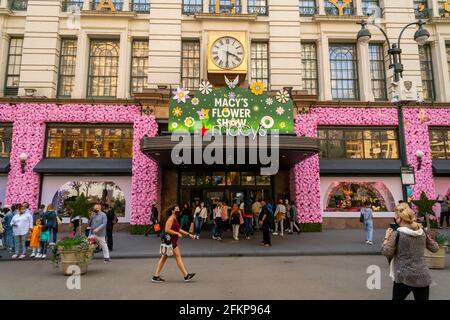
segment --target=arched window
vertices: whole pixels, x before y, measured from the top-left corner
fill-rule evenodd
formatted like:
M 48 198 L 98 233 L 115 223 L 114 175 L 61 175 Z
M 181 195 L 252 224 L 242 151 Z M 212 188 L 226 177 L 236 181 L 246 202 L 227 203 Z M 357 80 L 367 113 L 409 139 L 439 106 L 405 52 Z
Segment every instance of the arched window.
M 119 41 L 115 40 L 92 40 L 90 48 L 89 74 L 88 85 L 88 97 L 116 97 L 117 91 L 118 69 L 120 47 L 119 46 Z
M 356 49 L 354 44 L 330 44 L 329 49 L 330 63 L 331 79 L 332 95 L 333 99 L 340 99 L 355 100 L 359 98 L 358 85 L 357 62 Z

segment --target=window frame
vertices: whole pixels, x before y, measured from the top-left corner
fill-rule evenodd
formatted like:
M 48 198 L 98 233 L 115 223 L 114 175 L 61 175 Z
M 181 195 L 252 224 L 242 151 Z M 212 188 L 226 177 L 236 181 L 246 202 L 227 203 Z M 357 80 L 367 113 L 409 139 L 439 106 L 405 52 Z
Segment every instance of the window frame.
M 83 8 L 84 1 L 82 0 L 64 0 L 63 3 L 63 9 L 62 7 L 63 12 L 68 12 L 68 8 L 71 6 L 77 6 L 80 10 L 80 12 Z
M 182 3 L 182 14 L 185 15 L 190 15 L 199 13 L 203 13 L 203 2 L 204 0 L 183 0 Z M 194 8 L 194 10 L 185 10 L 185 8 Z M 190 2 L 200 2 L 200 4 L 193 4 Z M 190 3 L 185 3 L 187 1 Z M 200 10 L 195 10 L 198 9 Z
M 15 11 L 27 11 L 28 7 L 28 0 L 13 0 L 9 1 L 9 6 L 10 10 Z
M 383 14 L 383 7 L 382 9 L 380 0 L 361 0 L 361 7 L 362 15 L 366 16 L 368 15 L 366 10 L 368 10 L 368 8 L 374 5 L 380 8 L 380 13 L 382 18 Z
M 144 86 L 143 90 L 145 90 L 146 86 L 147 85 L 148 85 L 148 73 L 147 71 L 144 72 L 144 76 L 133 76 L 133 60 L 136 58 L 141 59 L 145 59 L 147 60 L 146 64 L 146 69 L 148 69 L 148 61 L 149 57 L 148 53 L 146 58 L 134 56 L 134 43 L 137 42 L 146 42 L 147 44 L 147 52 L 149 48 L 149 39 L 139 38 L 134 38 L 131 43 L 131 51 L 130 72 L 130 92 L 131 96 L 132 96 L 137 93 L 142 93 L 142 91 L 134 91 L 133 88 L 133 79 L 136 78 L 140 79 L 141 78 L 147 79 L 147 80 L 144 80 Z
M 187 38 L 186 39 L 182 39 L 181 48 L 181 67 L 180 78 L 181 82 L 180 87 L 181 87 L 187 90 L 197 90 L 200 84 L 202 76 L 201 63 L 201 41 L 200 39 L 190 38 L 192 39 Z M 197 61 L 197 58 L 190 58 L 185 56 L 185 52 L 183 46 L 188 43 L 194 43 L 198 45 L 198 63 L 199 73 L 198 78 L 189 76 L 185 77 L 184 72 L 184 61 L 191 59 L 196 59 Z M 194 82 L 198 79 L 198 85 L 194 87 L 185 87 L 184 84 L 185 79 L 188 79 L 188 83 L 192 81 Z
M 436 88 L 433 64 L 432 49 L 430 43 L 426 43 L 425 45 L 419 47 L 419 59 L 421 76 L 422 88 L 423 91 L 424 87 L 425 82 L 427 90 L 432 96 L 427 98 L 423 97 L 425 101 L 436 101 Z M 421 50 L 425 50 L 423 52 L 428 60 L 422 60 L 421 57 L 422 57 Z M 427 77 L 425 80 L 423 76 L 427 72 Z M 426 65 L 427 69 L 421 68 Z M 431 85 L 431 91 L 429 90 L 430 88 L 428 85 Z M 430 77 L 430 79 L 427 78 Z
M 228 4 L 220 5 L 220 12 L 218 13 L 215 12 L 216 1 L 222 1 L 220 0 L 209 0 L 209 13 L 218 14 L 224 14 L 222 13 L 228 14 L 232 14 L 234 13 L 231 13 L 231 0 L 221 0 L 224 1 L 229 1 L 230 3 L 229 7 L 230 11 L 228 12 L 225 10 L 228 8 Z M 235 12 L 234 14 L 241 14 L 242 12 L 242 5 L 241 1 L 247 1 L 245 0 L 236 0 L 235 8 Z M 213 3 L 214 1 L 214 5 Z
M 400 160 L 400 152 L 399 137 L 398 128 L 393 126 L 325 126 L 318 125 L 317 130 L 317 138 L 321 141 L 342 141 L 344 144 L 344 149 L 342 150 L 346 157 L 329 157 L 328 144 L 327 142 L 326 158 L 322 156 L 323 151 L 321 145 L 321 150 L 319 156 L 321 160 Z M 366 157 L 364 145 L 364 141 L 378 141 L 383 142 L 396 141 L 397 151 L 396 149 L 397 157 L 395 158 L 372 158 Z M 363 157 L 361 158 L 351 158 L 347 156 L 348 152 L 347 141 L 351 141 L 353 140 L 357 140 L 362 142 L 363 150 L 362 149 Z M 385 140 L 370 138 L 372 139 L 364 139 L 364 131 L 378 132 L 385 131 L 394 131 L 396 139 L 385 139 Z M 353 131 L 360 131 L 362 138 L 358 139 L 347 139 L 344 132 L 350 132 Z M 329 131 L 341 131 L 343 139 L 329 139 Z M 325 130 L 327 134 L 325 139 L 319 138 L 319 133 L 321 130 Z
M 151 0 L 130 0 L 130 11 L 143 14 L 146 14 L 150 13 L 151 5 Z M 139 3 L 136 3 L 136 1 L 139 1 Z M 137 7 L 140 10 L 136 10 Z
M 417 19 L 429 19 L 431 15 L 429 6 L 428 5 L 428 1 L 426 0 L 413 0 L 413 5 L 416 20 Z M 420 12 L 418 9 L 418 5 L 421 5 L 419 4 L 424 4 L 425 6 L 425 8 L 423 12 Z
M 299 15 L 303 17 L 312 17 L 318 13 L 318 10 L 317 1 L 323 1 L 321 0 L 299 0 Z M 313 7 L 309 6 L 305 6 L 306 1 L 307 2 L 309 3 L 313 2 L 314 4 L 314 6 Z M 306 12 L 307 10 L 311 10 L 311 8 L 313 12 Z M 303 9 L 303 13 L 302 11 Z
M 13 123 L 11 122 L 0 122 L 0 128 L 6 129 L 7 128 L 9 129 L 10 135 L 10 136 L 2 140 L 0 138 L 0 141 L 9 141 L 9 147 L 8 156 L 3 157 L 0 152 L 0 158 L 2 159 L 6 159 L 10 158 L 11 154 L 12 145 L 13 127 Z
M 113 3 L 116 10 L 117 11 L 123 11 L 124 1 L 125 0 L 112 0 Z M 91 10 L 93 11 L 97 11 L 96 9 L 100 2 L 100 0 L 91 0 Z M 100 11 L 104 11 L 108 12 L 108 10 L 102 10 Z
M 62 77 L 68 75 L 62 75 L 61 70 L 62 72 L 63 51 L 63 47 L 64 41 L 75 41 L 76 46 L 76 50 L 74 51 L 77 51 L 78 47 L 77 38 L 62 38 L 61 40 L 60 49 L 60 53 L 58 69 L 58 74 L 57 93 L 57 97 L 63 97 L 70 98 L 72 94 L 72 90 L 70 95 L 61 95 L 61 88 L 60 86 Z M 74 53 L 76 54 L 71 57 L 75 57 L 74 71 L 73 75 L 69 76 L 73 78 L 72 81 L 72 86 L 76 85 L 75 84 L 76 68 L 76 64 L 77 60 L 76 59 L 77 55 L 76 52 Z M 73 91 L 73 86 L 72 89 Z
M 374 97 L 376 101 L 387 101 L 388 99 L 387 80 L 386 63 L 385 44 L 383 43 L 373 42 L 375 43 L 369 43 L 368 49 L 371 78 L 372 90 Z M 377 98 L 374 91 L 374 82 L 383 82 L 383 95 L 381 98 Z M 374 78 L 373 67 L 374 62 L 382 66 L 382 70 L 376 70 L 383 73 L 383 79 Z M 371 57 L 372 55 L 370 51 L 370 47 L 377 47 L 381 49 L 381 53 L 377 51 L 377 55 L 380 54 L 382 55 L 377 57 L 382 59 L 372 60 Z
M 8 94 L 8 90 L 19 90 L 20 84 L 21 68 L 22 64 L 23 50 L 24 37 L 10 37 L 8 47 L 7 57 L 7 61 L 5 73 L 4 92 L 4 96 L 14 96 L 18 94 L 18 92 L 14 95 Z M 11 53 L 11 45 L 13 40 L 18 40 L 20 39 L 21 41 L 21 49 L 19 71 L 18 75 L 13 74 L 9 74 L 9 68 L 12 54 Z M 19 80 L 19 85 L 18 83 L 17 87 L 8 86 L 8 78 L 11 77 L 16 77 L 14 76 L 18 76 Z M 15 54 L 14 56 L 20 56 L 16 54 Z
M 50 122 L 46 123 L 43 156 L 44 159 L 132 159 L 134 155 L 134 145 L 134 128 L 132 123 L 100 123 L 96 124 L 76 123 L 60 123 Z M 67 141 L 65 133 L 62 139 L 62 144 L 61 153 L 64 154 L 64 157 L 51 157 L 47 156 L 48 152 L 49 135 L 50 129 L 78 129 L 82 130 L 83 134 L 83 153 L 86 139 L 86 130 L 89 129 L 130 129 L 132 134 L 131 139 L 124 139 L 123 132 L 121 133 L 120 146 L 120 157 L 74 157 L 66 157 L 67 151 Z M 124 150 L 123 146 L 125 140 L 131 140 L 131 157 L 123 157 Z M 104 131 L 102 131 L 102 145 L 103 147 L 104 136 L 105 138 Z M 102 146 L 102 152 L 104 151 Z
M 450 137 L 449 139 L 450 131 L 450 127 L 442 126 L 429 126 L 428 129 L 428 137 L 429 141 L 431 158 L 433 160 L 450 160 Z M 431 136 L 430 136 L 432 131 L 437 132 L 444 136 L 444 141 L 443 139 L 444 147 L 444 151 L 443 149 L 444 157 L 445 158 L 437 158 L 433 156 L 433 151 L 431 148 L 432 147 L 431 142 Z
M 268 16 L 269 12 L 268 0 L 243 0 L 243 1 L 247 1 L 247 10 L 249 14 L 257 14 L 257 16 Z M 253 2 L 257 2 L 264 1 L 265 4 L 263 5 L 251 5 L 250 3 L 251 1 Z M 255 9 L 256 8 L 261 8 L 265 9 L 263 11 L 265 12 L 257 12 L 260 10 L 256 9 L 256 12 L 250 12 L 252 11 L 251 8 Z
M 315 89 L 316 93 L 313 93 L 309 92 L 309 89 L 305 89 L 304 83 L 305 79 L 304 75 L 304 71 L 308 69 L 304 68 L 303 67 L 303 62 L 302 63 L 302 67 L 301 69 L 303 73 L 302 74 L 302 82 L 303 88 L 304 90 L 308 90 L 308 94 L 319 96 L 320 93 L 319 88 L 319 79 L 318 58 L 318 47 L 316 42 L 314 41 L 302 41 L 301 44 L 301 54 L 303 55 L 303 45 L 314 45 L 315 59 L 304 59 L 310 61 L 315 61 L 315 69 L 316 77 L 315 79 L 311 78 L 306 78 L 306 81 L 314 81 L 315 83 Z M 303 61 L 303 56 L 301 60 Z
M 358 67 L 359 67 L 359 63 L 357 45 L 354 43 L 342 43 L 337 42 L 333 43 L 329 43 L 329 48 L 328 57 L 330 65 L 330 70 L 329 68 L 330 76 L 330 81 L 332 97 L 334 101 L 344 100 L 345 101 L 358 101 L 360 98 L 359 72 Z M 331 57 L 331 48 L 336 47 L 343 47 L 345 46 L 352 46 L 353 50 L 352 58 L 353 72 L 356 76 L 355 78 L 333 78 L 332 67 L 333 63 Z M 334 97 L 333 94 L 333 81 L 344 81 L 342 80 L 349 81 L 353 81 L 354 85 L 351 89 L 355 90 L 355 97 L 348 98 Z M 336 89 L 337 91 L 344 90 L 343 87 L 340 89 Z M 344 60 L 337 60 L 335 61 L 344 61 Z M 344 68 L 340 70 L 345 70 Z M 350 61 L 350 60 L 345 60 L 346 61 Z
M 253 77 L 253 72 L 252 63 L 254 59 L 252 58 L 251 58 L 250 65 L 250 70 L 251 80 L 252 82 L 256 81 L 260 81 L 261 82 L 265 85 L 266 89 L 266 90 L 270 90 L 270 84 L 271 86 L 270 79 L 270 44 L 268 40 L 253 40 L 250 45 L 250 57 L 253 57 L 252 56 L 253 49 L 253 45 L 261 44 L 265 44 L 267 47 L 267 60 L 266 58 L 267 66 L 267 82 L 263 82 L 265 78 L 261 78 Z M 256 63 L 258 61 L 264 61 L 264 59 L 255 59 Z M 255 71 L 258 70 L 257 68 Z

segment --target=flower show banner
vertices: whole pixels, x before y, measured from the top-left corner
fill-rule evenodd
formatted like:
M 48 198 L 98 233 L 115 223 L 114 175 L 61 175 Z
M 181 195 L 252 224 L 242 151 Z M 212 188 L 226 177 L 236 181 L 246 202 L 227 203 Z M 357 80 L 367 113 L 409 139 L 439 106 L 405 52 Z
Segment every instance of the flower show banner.
M 255 81 L 248 90 L 237 86 L 238 78 L 233 81 L 226 79 L 228 87 L 213 89 L 211 84 L 207 81 L 202 82 L 199 89 L 192 96 L 189 91 L 179 88 L 173 92 L 174 96 L 170 99 L 169 131 L 173 132 L 180 131 L 187 131 L 192 133 L 201 131 L 202 135 L 208 132 L 231 132 L 226 130 L 257 131 L 263 129 L 268 132 L 276 130 L 281 134 L 288 133 L 293 133 L 293 104 L 287 91 L 281 90 L 273 98 L 264 91 L 264 84 Z

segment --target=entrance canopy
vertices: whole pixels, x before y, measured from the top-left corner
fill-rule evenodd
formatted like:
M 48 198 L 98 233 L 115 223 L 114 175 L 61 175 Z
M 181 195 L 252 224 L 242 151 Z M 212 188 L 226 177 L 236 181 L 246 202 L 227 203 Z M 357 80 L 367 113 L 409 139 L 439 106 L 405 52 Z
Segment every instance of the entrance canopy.
M 206 165 L 210 166 L 245 169 L 257 168 L 269 166 L 259 155 L 255 161 L 250 161 L 250 155 L 255 150 L 254 143 L 246 136 L 244 144 L 238 144 L 235 136 L 232 151 L 226 150 L 226 144 L 223 145 L 223 150 L 214 153 L 216 156 L 222 152 L 222 162 L 218 164 L 212 164 L 206 163 L 203 156 L 200 163 L 194 161 L 195 157 L 208 152 L 207 148 L 212 142 L 203 141 L 200 145 L 191 144 L 192 148 L 186 149 L 190 154 L 191 163 L 174 163 L 172 155 L 172 151 L 181 143 L 177 140 L 172 142 L 172 135 L 167 136 L 146 137 L 141 140 L 141 151 L 150 156 L 158 162 L 162 168 L 200 168 Z M 285 135 L 280 135 L 277 142 L 270 138 L 267 139 L 267 150 L 260 151 L 265 155 L 267 151 L 269 156 L 274 161 L 279 161 L 279 169 L 290 169 L 296 164 L 320 151 L 320 144 L 318 139 L 314 138 Z M 231 154 L 235 157 L 231 164 L 227 165 L 227 159 Z M 245 159 L 244 163 L 237 161 L 239 158 L 238 154 L 245 155 Z M 260 152 L 257 146 L 256 151 Z M 277 150 L 279 155 L 276 156 Z

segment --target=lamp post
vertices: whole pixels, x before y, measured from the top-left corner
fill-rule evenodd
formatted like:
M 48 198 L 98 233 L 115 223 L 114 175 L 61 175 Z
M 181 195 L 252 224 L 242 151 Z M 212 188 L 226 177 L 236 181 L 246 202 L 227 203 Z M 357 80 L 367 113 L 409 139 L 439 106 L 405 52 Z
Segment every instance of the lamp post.
M 370 25 L 375 27 L 381 31 L 385 38 L 389 48 L 388 52 L 390 64 L 388 69 L 393 69 L 394 78 L 394 82 L 398 83 L 403 76 L 404 67 L 403 66 L 401 56 L 402 52 L 401 45 L 401 40 L 404 33 L 409 26 L 419 26 L 414 36 L 414 40 L 420 45 L 424 45 L 430 36 L 429 32 L 423 27 L 427 22 L 420 20 L 415 22 L 407 24 L 400 33 L 397 42 L 391 44 L 391 43 L 385 31 L 379 26 L 374 23 Z M 400 152 L 401 164 L 402 168 L 408 167 L 406 148 L 405 141 L 403 114 L 403 103 L 402 98 L 391 101 L 397 106 Z M 363 45 L 368 45 L 371 38 L 371 33 L 367 28 L 368 24 L 366 20 L 362 20 L 356 23 L 362 26 L 357 35 L 357 41 Z M 402 181 L 402 186 L 403 200 L 408 201 L 407 186 Z

